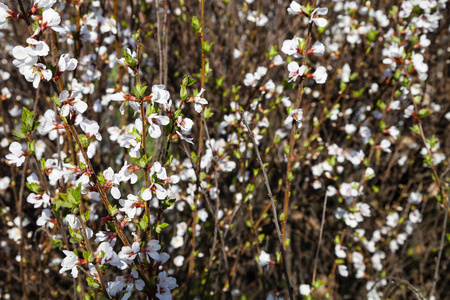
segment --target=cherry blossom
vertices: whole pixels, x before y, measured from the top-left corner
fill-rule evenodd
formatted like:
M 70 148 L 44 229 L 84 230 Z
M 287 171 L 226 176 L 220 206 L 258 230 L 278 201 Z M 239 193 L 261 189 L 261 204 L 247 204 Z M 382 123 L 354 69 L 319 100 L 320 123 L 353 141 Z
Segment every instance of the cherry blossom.
M 166 271 L 163 271 L 158 274 L 158 276 L 157 291 L 156 296 L 158 299 L 163 300 L 172 299 L 171 293 L 170 291 L 179 286 L 176 283 L 176 279 L 172 277 L 166 275 Z
M 156 139 L 160 137 L 162 133 L 160 128 L 159 125 L 165 125 L 169 124 L 170 120 L 169 117 L 159 115 L 155 113 L 150 115 L 149 114 L 148 121 L 150 126 L 149 127 L 148 131 L 151 137 Z
M 297 128 L 301 128 L 302 126 L 302 122 L 301 122 L 303 115 L 303 110 L 301 109 L 293 109 L 289 114 L 285 121 L 284 122 L 285 125 L 291 124 L 295 121 L 297 124 Z
M 301 5 L 295 1 L 292 1 L 290 4 L 289 8 L 287 10 L 289 14 L 302 14 Z
M 8 27 L 7 19 L 12 18 L 17 18 L 18 15 L 8 8 L 9 7 L 2 3 L 0 3 L 0 30 L 3 29 L 7 29 Z
M 256 11 L 252 11 L 248 14 L 247 19 L 248 21 L 256 23 L 257 26 L 262 27 L 267 23 L 269 19 L 263 14 Z
M 320 84 L 324 84 L 326 81 L 328 74 L 327 76 L 326 68 L 322 66 L 319 66 L 313 74 L 314 80 L 315 78 L 316 83 Z
M 326 15 L 328 12 L 328 8 L 316 8 L 311 14 L 309 23 L 313 22 L 316 26 L 320 27 L 324 27 L 327 26 L 328 22 L 326 19 L 318 17 L 320 15 Z
M 48 28 L 50 28 L 57 32 L 63 33 L 62 32 L 66 31 L 59 25 L 61 21 L 60 15 L 57 12 L 52 9 L 48 9 L 44 11 L 42 15 L 42 23 L 40 27 L 41 31 L 43 31 Z
M 34 0 L 33 5 L 32 11 L 37 11 L 38 9 L 47 10 L 51 8 L 56 2 L 56 0 Z
M 83 101 L 82 100 L 81 96 L 82 97 L 81 93 L 77 91 L 72 91 L 69 95 L 69 91 L 65 90 L 60 93 L 59 97 L 59 101 L 64 104 L 61 107 L 61 115 L 65 117 L 68 117 L 70 113 L 74 115 L 80 114 L 84 113 L 87 109 L 88 108 L 87 104 Z
M 78 63 L 77 59 L 73 58 L 70 58 L 69 54 L 66 53 L 61 55 L 59 60 L 58 63 L 58 73 L 60 72 L 71 71 L 75 70 L 78 64 Z
M 71 270 L 71 273 L 74 279 L 78 277 L 78 271 L 77 267 L 80 263 L 78 256 L 72 251 L 64 250 L 63 249 L 63 253 L 67 256 L 60 262 L 62 267 L 59 272 L 61 274 L 65 272 L 66 271 Z
M 302 296 L 309 296 L 311 292 L 311 288 L 309 284 L 301 284 L 299 287 L 299 291 Z
M 269 254 L 263 250 L 262 250 L 259 257 L 259 261 L 258 265 L 261 267 L 265 267 L 269 265 L 270 264 L 274 264 L 274 263 L 271 259 Z
M 132 262 L 140 251 L 140 247 L 138 242 L 132 242 L 134 243 L 130 246 L 132 247 L 127 246 L 123 246 L 121 251 L 118 253 L 118 257 L 123 261 L 128 264 L 131 264 Z
M 27 202 L 31 204 L 34 204 L 34 208 L 37 208 L 42 206 L 45 208 L 49 206 L 50 202 L 50 197 L 45 193 L 40 194 L 30 193 L 27 198 Z
M 300 66 L 299 65 L 297 62 L 293 61 L 294 62 L 290 62 L 287 67 L 289 72 L 289 78 L 290 78 L 289 82 L 294 81 L 296 81 L 299 76 L 301 77 L 304 75 L 306 68 L 304 65 Z
M 304 40 L 301 38 L 294 36 L 294 38 L 290 40 L 289 39 L 284 41 L 281 50 L 284 53 L 288 55 L 292 55 L 297 59 L 302 57 L 303 49 L 300 47 L 305 44 Z
M 9 164 L 14 164 L 18 167 L 20 167 L 25 161 L 26 151 L 25 153 L 22 149 L 22 145 L 17 142 L 14 142 L 9 146 L 9 150 L 11 153 L 5 156 L 8 161 Z

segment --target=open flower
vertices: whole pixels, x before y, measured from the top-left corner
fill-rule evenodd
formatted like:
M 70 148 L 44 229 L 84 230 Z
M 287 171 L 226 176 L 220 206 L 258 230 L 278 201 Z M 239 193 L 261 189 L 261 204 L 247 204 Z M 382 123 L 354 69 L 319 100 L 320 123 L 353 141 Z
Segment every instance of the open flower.
M 26 40 L 29 45 L 29 51 L 31 55 L 38 56 L 47 56 L 49 52 L 49 46 L 43 41 L 39 41 L 32 36 Z
M 248 14 L 247 19 L 248 21 L 256 23 L 257 26 L 262 27 L 268 22 L 268 17 L 263 14 L 256 11 L 252 11 Z
M 302 14 L 301 5 L 295 1 L 292 1 L 290 4 L 289 8 L 287 10 L 289 14 Z
M 14 142 L 9 146 L 9 150 L 11 153 L 6 155 L 6 159 L 7 159 L 9 164 L 14 164 L 18 167 L 19 167 L 24 163 L 25 159 L 25 155 L 26 153 L 22 150 L 22 146 L 18 142 Z
M 167 106 L 170 97 L 170 93 L 166 90 L 164 85 L 153 85 L 152 88 L 152 94 L 151 101 L 153 106 L 154 104 L 154 102 L 159 103 L 165 106 Z
M 183 134 L 189 134 L 191 130 L 194 123 L 190 118 L 183 118 L 182 116 L 178 116 L 177 120 L 177 124 Z
M 140 251 L 140 246 L 138 242 L 134 242 L 131 247 L 127 246 L 122 247 L 122 249 L 118 254 L 119 258 L 123 261 L 128 264 L 132 264 L 131 263 L 135 258 Z
M 73 278 L 77 278 L 78 274 L 77 265 L 81 264 L 80 263 L 78 256 L 72 251 L 64 250 L 63 251 L 66 256 L 61 262 L 62 267 L 59 272 L 61 274 L 65 272 L 66 271 L 71 270 L 71 275 L 72 273 Z
M 316 8 L 311 14 L 310 19 L 310 23 L 313 22 L 316 26 L 321 27 L 325 27 L 328 23 L 329 22 L 325 19 L 317 16 L 321 15 L 325 15 L 328 13 L 328 9 L 326 8 Z
M 55 11 L 52 9 L 48 9 L 43 12 L 42 17 L 42 23 L 40 28 L 43 32 L 46 28 L 50 28 L 57 32 L 65 32 L 65 30 L 59 25 L 61 21 L 60 15 Z
M 76 66 L 77 68 L 78 61 L 74 58 L 70 58 L 69 54 L 66 53 L 66 54 L 61 55 L 59 60 L 58 63 L 58 72 L 71 71 L 75 70 Z
M 290 78 L 289 82 L 294 81 L 296 81 L 299 76 L 301 76 L 300 77 L 304 75 L 306 67 L 304 65 L 300 66 L 299 65 L 297 62 L 293 61 L 294 62 L 290 62 L 287 67 L 289 72 L 289 78 Z
M 308 51 L 308 53 L 311 53 L 315 56 L 323 56 L 325 51 L 325 47 L 324 44 L 319 41 L 316 41 L 313 45 Z
M 205 98 L 201 98 L 201 96 L 205 90 L 205 89 L 202 88 L 199 93 L 195 96 L 194 101 L 195 103 L 194 108 L 197 113 L 200 113 L 202 110 L 202 105 L 204 105 L 208 104 L 208 102 Z
M 109 168 L 103 171 L 103 176 L 106 182 L 105 183 L 105 188 L 111 188 L 111 195 L 115 198 L 113 199 L 118 199 L 121 197 L 121 193 L 118 187 L 116 186 L 120 184 L 119 180 L 120 176 L 116 174 L 115 175 L 113 170 L 110 166 Z
M 284 53 L 288 55 L 292 55 L 296 58 L 300 58 L 302 57 L 303 49 L 301 49 L 302 45 L 304 45 L 304 41 L 302 38 L 296 37 L 294 35 L 294 38 L 290 40 L 288 39 L 284 41 L 281 50 Z
M 85 132 L 87 137 L 89 138 L 94 137 L 98 140 L 101 141 L 102 139 L 102 137 L 99 131 L 100 128 L 97 122 L 93 120 L 84 119 L 80 124 L 81 129 Z
M 68 117 L 69 113 L 76 114 L 80 114 L 84 113 L 87 109 L 88 107 L 86 103 L 81 99 L 81 95 L 78 91 L 74 91 L 69 95 L 69 91 L 65 90 L 64 91 L 60 93 L 59 100 L 60 102 L 65 104 L 61 107 L 61 116 Z
M 327 78 L 327 75 L 326 68 L 322 66 L 319 66 L 313 74 L 314 80 L 315 78 L 316 83 L 321 84 L 325 83 Z
M 12 18 L 17 18 L 19 15 L 15 13 L 11 10 L 5 4 L 1 3 L 0 4 L 0 29 L 7 29 L 7 19 Z
M 43 206 L 44 208 L 49 206 L 50 204 L 50 197 L 45 193 L 40 194 L 30 193 L 27 198 L 27 202 L 34 205 L 34 208 L 37 208 Z
M 159 184 L 154 182 L 152 182 L 151 186 L 143 191 L 141 196 L 143 200 L 148 201 L 152 199 L 154 193 L 155 194 L 159 200 L 163 200 L 166 198 L 167 194 L 167 190 Z
M 262 250 L 259 257 L 259 261 L 258 266 L 263 267 L 268 266 L 270 264 L 274 264 L 274 263 L 271 259 L 269 254 Z
M 296 109 L 292 110 L 286 119 L 284 123 L 286 125 L 293 123 L 294 121 L 297 122 L 297 127 L 300 128 L 302 127 L 302 123 L 301 121 L 303 116 L 303 112 L 302 109 Z
M 172 296 L 170 291 L 178 286 L 176 283 L 176 279 L 172 277 L 167 277 L 166 272 L 167 271 L 163 271 L 158 274 L 158 281 L 157 288 L 156 297 L 161 300 L 172 299 Z
M 56 2 L 56 0 L 34 0 L 33 7 L 32 9 L 35 9 L 36 12 L 38 9 L 47 10 L 51 8 Z
M 171 119 L 167 116 L 162 116 L 155 113 L 151 114 L 148 118 L 149 125 L 149 133 L 152 138 L 159 138 L 161 135 L 161 130 L 159 126 L 160 125 L 165 125 L 169 124 L 170 120 Z

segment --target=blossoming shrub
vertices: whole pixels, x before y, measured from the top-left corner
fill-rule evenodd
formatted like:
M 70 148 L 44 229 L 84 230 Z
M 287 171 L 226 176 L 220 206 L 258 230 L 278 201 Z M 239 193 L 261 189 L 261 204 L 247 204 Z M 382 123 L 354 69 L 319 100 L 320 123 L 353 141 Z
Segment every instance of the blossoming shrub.
M 1 162 L 0 191 L 1 240 L 0 257 L 0 298 L 167 299 L 240 299 L 403 298 L 448 298 L 448 248 L 449 178 L 447 132 L 450 116 L 447 94 L 447 0 L 387 1 L 221 1 L 73 1 L 35 0 L 0 3 Z

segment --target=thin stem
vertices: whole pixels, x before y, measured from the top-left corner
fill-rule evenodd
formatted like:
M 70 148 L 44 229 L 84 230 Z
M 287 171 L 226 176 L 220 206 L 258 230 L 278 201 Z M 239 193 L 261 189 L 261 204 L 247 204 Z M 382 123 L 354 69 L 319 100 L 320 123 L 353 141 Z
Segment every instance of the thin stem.
M 328 193 L 327 195 L 326 193 L 323 206 L 323 210 L 321 224 L 319 238 L 318 246 L 316 252 L 314 263 L 313 273 L 312 280 L 313 285 L 315 281 L 317 267 L 318 259 L 322 241 L 324 224 L 325 220 L 326 210 Z
M 140 104 L 141 115 L 143 124 L 142 136 L 141 147 L 142 152 L 143 150 L 143 155 L 146 156 L 146 123 L 147 119 L 146 118 L 146 114 L 143 101 Z M 146 188 L 149 188 L 150 184 L 149 179 L 149 171 L 147 167 L 144 168 L 145 178 Z M 146 201 L 145 204 L 145 210 L 148 220 L 150 220 L 150 211 L 149 202 L 151 201 Z M 147 230 L 147 240 L 150 241 L 151 239 L 151 225 Z
M 430 292 L 429 299 L 434 296 L 435 291 L 437 283 L 439 279 L 439 274 L 440 264 L 445 243 L 445 241 L 447 230 L 446 230 L 448 219 L 450 205 L 450 199 L 447 199 L 446 212 L 445 210 L 444 216 L 444 220 L 442 226 L 442 230 L 440 243 L 438 255 L 436 262 L 436 264 L 433 279 L 433 284 Z
M 195 261 L 194 257 L 195 247 L 195 237 L 197 221 L 197 199 L 202 196 L 198 193 L 194 202 L 193 215 L 192 213 L 193 220 L 192 224 L 191 259 L 189 265 L 188 278 L 188 282 L 190 283 L 194 269 Z M 201 31 L 200 36 L 202 56 L 201 59 L 202 66 L 201 67 L 201 88 L 204 88 L 205 74 L 205 58 L 206 54 L 203 48 L 204 38 L 203 33 L 204 35 L 204 0 L 201 0 L 200 4 L 201 8 Z M 203 113 L 204 107 L 202 107 L 201 116 L 200 130 L 199 135 L 199 145 L 197 153 L 198 159 L 196 166 L 197 166 L 197 170 L 200 170 L 200 166 L 201 158 L 203 150 L 203 143 L 204 127 L 203 120 L 204 118 Z M 190 288 L 190 284 L 188 284 L 188 288 Z
M 293 152 L 294 148 L 296 128 L 295 124 L 293 124 L 289 137 L 289 145 L 287 157 L 288 161 L 287 163 L 286 178 L 285 194 L 284 199 L 284 218 L 282 222 L 282 226 L 283 242 L 282 246 L 285 248 L 284 242 L 286 237 L 286 228 L 289 210 L 290 188 L 291 182 L 290 175 L 292 171 Z M 296 99 L 295 109 L 299 109 L 302 102 L 304 77 L 301 76 Z M 308 28 L 308 35 L 305 49 L 308 49 L 311 42 L 312 30 L 312 22 Z M 302 64 L 306 66 L 308 56 L 307 51 L 305 51 L 303 58 Z
M 260 166 L 263 175 L 264 181 L 265 186 L 268 193 L 268 196 L 271 202 L 273 215 L 274 215 L 273 221 L 275 225 L 281 247 L 280 247 L 282 259 L 282 266 L 283 270 L 286 280 L 287 287 L 289 292 L 290 300 L 294 299 L 293 293 L 293 289 L 290 283 L 290 281 L 286 266 L 285 254 L 285 250 L 283 244 L 284 239 L 280 228 L 276 206 L 270 186 L 268 179 L 267 173 L 264 166 L 262 159 L 252 132 L 245 118 L 243 110 L 241 112 L 241 119 L 247 129 L 250 138 L 254 146 L 255 151 L 257 156 L 257 160 Z

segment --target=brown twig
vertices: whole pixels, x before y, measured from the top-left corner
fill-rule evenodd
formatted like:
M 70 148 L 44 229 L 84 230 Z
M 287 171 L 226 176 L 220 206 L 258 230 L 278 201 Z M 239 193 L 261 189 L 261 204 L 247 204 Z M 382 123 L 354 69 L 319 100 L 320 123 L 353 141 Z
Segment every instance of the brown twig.
M 313 270 L 312 283 L 313 285 L 315 282 L 315 281 L 317 266 L 322 240 L 323 235 L 323 231 L 325 220 L 326 210 L 328 193 L 327 195 L 326 193 L 323 206 L 323 210 L 321 224 L 318 244 L 315 257 Z
M 294 299 L 292 285 L 291 287 L 289 276 L 287 270 L 285 256 L 285 250 L 283 244 L 283 236 L 282 232 L 280 228 L 276 206 L 270 186 L 265 168 L 262 159 L 252 132 L 245 118 L 243 110 L 241 112 L 241 119 L 247 129 L 250 138 L 254 146 L 255 151 L 257 156 L 257 160 L 260 166 L 263 175 L 264 181 L 265 186 L 268 193 L 268 196 L 271 202 L 273 215 L 274 215 L 273 221 L 275 225 L 279 240 L 282 259 L 282 266 L 285 277 L 288 290 L 289 294 L 291 300 Z

